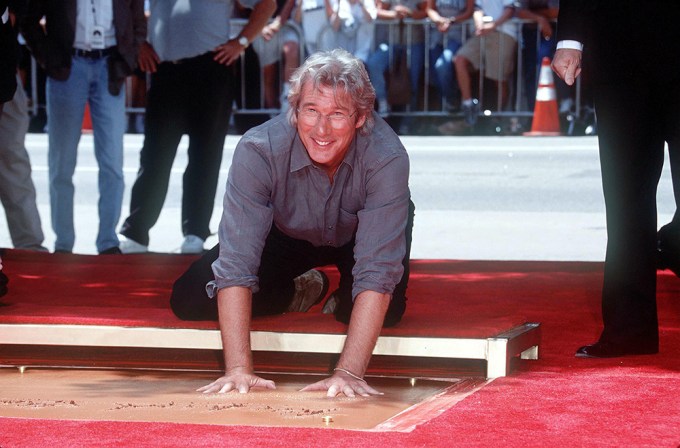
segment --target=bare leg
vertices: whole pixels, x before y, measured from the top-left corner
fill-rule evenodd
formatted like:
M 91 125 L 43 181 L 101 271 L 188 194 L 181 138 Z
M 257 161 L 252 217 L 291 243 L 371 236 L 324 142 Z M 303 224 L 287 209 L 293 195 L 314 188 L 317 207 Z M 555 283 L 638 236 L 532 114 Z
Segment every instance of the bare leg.
M 454 63 L 458 82 L 461 93 L 461 99 L 464 101 L 472 98 L 471 70 L 472 66 L 469 60 L 461 56 L 455 56 Z

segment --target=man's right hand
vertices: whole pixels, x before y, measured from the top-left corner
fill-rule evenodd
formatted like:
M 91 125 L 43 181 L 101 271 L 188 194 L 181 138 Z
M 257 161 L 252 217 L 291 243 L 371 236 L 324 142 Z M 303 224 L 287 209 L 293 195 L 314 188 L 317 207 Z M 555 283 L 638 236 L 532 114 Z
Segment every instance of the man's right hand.
M 237 391 L 240 393 L 248 393 L 253 388 L 276 389 L 275 382 L 261 378 L 251 372 L 244 371 L 243 369 L 236 368 L 226 372 L 224 376 L 209 384 L 196 390 L 205 394 L 212 393 L 226 393 L 232 391 Z
M 582 51 L 576 49 L 563 48 L 556 50 L 552 63 L 552 68 L 554 72 L 570 86 L 574 84 L 575 80 L 581 72 L 581 63 Z

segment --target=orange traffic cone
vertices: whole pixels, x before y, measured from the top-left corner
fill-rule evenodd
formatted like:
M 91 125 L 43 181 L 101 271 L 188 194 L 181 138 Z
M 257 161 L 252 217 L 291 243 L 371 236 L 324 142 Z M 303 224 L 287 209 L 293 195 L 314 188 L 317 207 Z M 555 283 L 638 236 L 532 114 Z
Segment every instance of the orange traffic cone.
M 90 112 L 89 103 L 86 103 L 85 108 L 81 129 L 83 133 L 91 133 L 93 128 L 92 127 L 91 115 Z
M 550 66 L 551 62 L 548 57 L 544 57 L 541 66 L 538 86 L 536 96 L 534 114 L 530 133 L 525 131 L 524 135 L 531 136 L 555 136 L 560 135 L 560 126 L 558 108 L 556 93 L 552 71 Z

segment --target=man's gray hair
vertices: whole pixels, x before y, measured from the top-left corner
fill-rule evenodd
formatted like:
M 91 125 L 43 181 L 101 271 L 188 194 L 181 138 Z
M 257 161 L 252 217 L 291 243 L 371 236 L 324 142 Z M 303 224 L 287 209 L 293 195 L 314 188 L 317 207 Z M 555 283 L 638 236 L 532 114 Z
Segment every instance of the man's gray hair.
M 328 51 L 321 51 L 313 54 L 292 74 L 290 82 L 288 118 L 293 127 L 297 126 L 297 110 L 299 106 L 301 92 L 304 85 L 309 82 L 313 83 L 314 90 L 323 86 L 332 88 L 336 93 L 340 89 L 348 94 L 352 99 L 357 112 L 357 117 L 363 115 L 367 118 L 359 131 L 363 134 L 369 134 L 374 126 L 373 112 L 376 95 L 363 62 L 352 54 L 342 49 L 335 49 Z

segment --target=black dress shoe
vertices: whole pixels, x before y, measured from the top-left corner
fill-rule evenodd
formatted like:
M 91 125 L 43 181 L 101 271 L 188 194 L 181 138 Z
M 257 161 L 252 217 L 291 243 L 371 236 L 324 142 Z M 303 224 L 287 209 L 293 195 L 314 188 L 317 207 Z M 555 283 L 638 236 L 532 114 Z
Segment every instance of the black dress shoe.
M 658 255 L 657 262 L 657 268 L 661 270 L 668 269 L 672 271 L 676 276 L 680 277 L 680 257 L 668 250 L 658 249 L 657 254 Z
M 577 350 L 575 355 L 576 357 L 591 358 L 609 358 L 620 357 L 630 355 L 639 355 L 658 354 L 658 346 L 636 344 L 622 345 L 605 342 L 597 342 L 592 344 L 581 347 Z
M 113 255 L 122 254 L 122 253 L 118 246 L 114 246 L 98 253 L 101 255 Z
M 672 271 L 676 276 L 680 277 L 680 242 L 678 238 L 679 227 L 677 222 L 673 221 L 660 228 L 657 234 L 657 268 L 661 270 L 668 269 Z
M 8 291 L 7 285 L 9 281 L 8 277 L 0 270 L 0 297 L 5 295 Z

